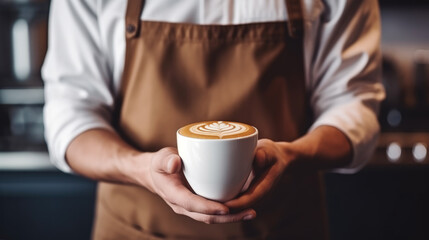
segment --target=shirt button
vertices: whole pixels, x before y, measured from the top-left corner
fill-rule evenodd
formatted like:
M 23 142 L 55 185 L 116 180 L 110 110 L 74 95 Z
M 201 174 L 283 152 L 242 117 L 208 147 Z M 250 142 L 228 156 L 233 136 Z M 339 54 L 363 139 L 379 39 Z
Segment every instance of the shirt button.
M 126 30 L 128 33 L 132 33 L 136 30 L 136 26 L 132 24 L 128 24 L 126 28 Z

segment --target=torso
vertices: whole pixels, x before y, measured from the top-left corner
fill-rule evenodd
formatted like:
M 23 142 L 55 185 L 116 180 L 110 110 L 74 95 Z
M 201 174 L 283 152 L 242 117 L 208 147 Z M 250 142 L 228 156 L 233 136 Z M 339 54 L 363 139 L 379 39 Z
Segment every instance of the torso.
M 208 120 L 227 120 L 247 123 L 257 127 L 261 137 L 279 141 L 292 141 L 304 133 L 307 126 L 307 103 L 306 98 L 302 35 L 291 37 L 286 22 L 273 22 L 252 24 L 220 26 L 141 21 L 136 13 L 128 18 L 127 24 L 137 24 L 137 32 L 127 32 L 127 46 L 125 66 L 118 102 L 118 130 L 130 144 L 143 151 L 155 151 L 168 146 L 175 146 L 175 132 L 180 127 L 193 122 Z M 143 188 L 103 183 L 99 184 L 97 215 L 94 235 L 95 239 L 283 239 L 324 239 L 326 234 L 321 183 L 317 172 L 303 174 L 285 174 L 272 192 L 255 207 L 259 217 L 251 221 L 226 224 L 207 225 L 174 213 L 162 199 Z

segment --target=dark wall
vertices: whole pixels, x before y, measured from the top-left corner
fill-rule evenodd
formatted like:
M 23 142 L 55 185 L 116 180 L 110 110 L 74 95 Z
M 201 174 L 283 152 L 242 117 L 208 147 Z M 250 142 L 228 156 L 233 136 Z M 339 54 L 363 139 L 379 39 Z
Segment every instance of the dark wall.
M 72 240 L 80 240 L 89 239 L 91 229 L 94 210 L 95 190 L 95 183 L 91 181 L 75 176 L 57 172 L 49 171 L 51 172 L 0 172 L 0 239 L 5 240 L 51 239 Z
M 429 239 L 429 167 L 419 167 L 399 168 L 387 167 L 389 168 L 368 169 L 353 175 L 328 174 L 326 178 L 327 194 L 327 200 L 330 218 L 332 240 L 384 239 L 388 240 L 401 239 Z
M 429 239 L 429 171 L 428 167 L 396 168 L 367 169 L 353 175 L 326 174 L 327 203 L 330 223 L 331 240 L 335 240 L 406 239 Z M 0 172 L 0 239 L 5 240 L 50 239 L 74 240 L 89 239 L 91 230 L 94 210 L 95 190 L 95 183 L 79 177 L 58 172 Z

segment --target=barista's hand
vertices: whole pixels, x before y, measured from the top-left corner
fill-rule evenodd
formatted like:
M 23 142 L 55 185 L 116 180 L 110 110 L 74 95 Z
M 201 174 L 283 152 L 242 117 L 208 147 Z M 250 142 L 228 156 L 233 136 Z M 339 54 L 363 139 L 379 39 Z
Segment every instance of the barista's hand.
M 338 168 L 349 166 L 352 161 L 353 155 L 352 146 L 347 136 L 338 129 L 330 126 L 320 126 L 298 139 L 292 142 L 274 142 L 267 139 L 263 139 L 258 141 L 254 163 L 254 173 L 255 177 L 247 191 L 237 198 L 225 203 L 230 209 L 244 209 L 250 207 L 254 204 L 270 191 L 283 174 L 287 171 L 296 173 Z
M 150 170 L 151 185 L 150 190 L 157 194 L 172 208 L 175 213 L 185 215 L 199 221 L 206 223 L 222 223 L 235 222 L 254 218 L 256 213 L 253 209 L 249 209 L 232 214 L 229 213 L 229 208 L 223 204 L 214 201 L 208 200 L 193 193 L 186 187 L 187 184 L 185 179 L 181 170 L 181 160 L 175 148 L 164 148 L 152 154 Z
M 294 157 L 293 151 L 287 151 L 289 143 L 283 142 L 279 143 L 266 139 L 260 139 L 257 144 L 255 157 L 253 165 L 253 172 L 254 178 L 248 189 L 241 195 L 237 198 L 226 202 L 225 205 L 232 209 L 244 209 L 252 206 L 272 189 L 286 169 Z

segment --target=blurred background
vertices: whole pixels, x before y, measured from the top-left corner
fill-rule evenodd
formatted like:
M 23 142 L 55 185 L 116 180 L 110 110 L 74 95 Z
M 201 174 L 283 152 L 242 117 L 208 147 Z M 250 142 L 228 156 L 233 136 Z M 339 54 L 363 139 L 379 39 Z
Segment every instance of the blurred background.
M 429 1 L 423 0 L 406 1 L 396 0 L 380 0 L 382 19 L 383 82 L 387 92 L 387 98 L 383 103 L 379 117 L 382 129 L 376 152 L 366 168 L 354 175 L 326 174 L 327 201 L 330 224 L 331 239 L 429 239 L 429 121 Z M 96 186 L 94 182 L 75 176 L 61 173 L 50 164 L 43 135 L 43 118 L 42 111 L 44 99 L 40 68 L 46 52 L 49 0 L 0 0 L 0 239 L 89 239 L 92 224 Z

